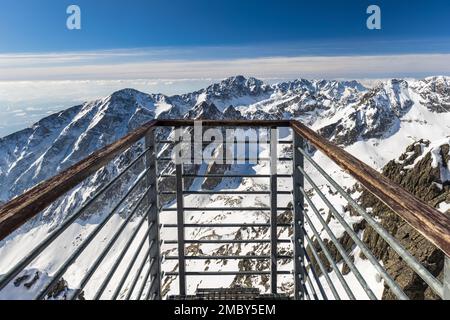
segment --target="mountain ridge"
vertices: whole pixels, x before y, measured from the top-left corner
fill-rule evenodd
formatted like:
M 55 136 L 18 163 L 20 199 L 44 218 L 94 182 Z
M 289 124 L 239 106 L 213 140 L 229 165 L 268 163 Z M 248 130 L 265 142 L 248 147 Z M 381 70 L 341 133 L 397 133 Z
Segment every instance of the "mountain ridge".
M 436 77 L 419 80 L 391 79 L 369 89 L 356 81 L 296 80 L 270 86 L 255 78 L 233 77 L 195 92 L 171 97 L 161 94 L 148 94 L 132 89 L 120 90 L 107 97 L 76 106 L 42 119 L 31 127 L 0 139 L 0 201 L 5 202 L 82 159 L 105 145 L 115 141 L 146 122 L 155 118 L 234 119 L 298 119 L 377 170 L 381 170 L 391 159 L 401 159 L 401 154 L 406 147 L 418 141 L 435 141 L 450 136 L 450 112 L 446 112 L 450 94 L 448 86 L 450 77 Z M 6 270 L 28 250 L 41 240 L 118 173 L 143 150 L 142 142 L 112 161 L 0 243 L 0 273 Z M 143 166 L 138 166 L 103 198 L 73 224 L 71 233 L 63 237 L 50 249 L 50 253 L 35 261 L 26 272 L 33 274 L 38 272 L 45 278 L 89 233 L 105 216 L 110 208 L 102 203 L 111 203 L 125 192 Z M 267 197 L 209 196 L 186 196 L 186 203 L 190 206 L 206 207 L 213 201 L 216 206 L 238 205 L 253 206 L 267 203 Z M 198 181 L 192 184 L 196 188 L 250 190 L 267 190 L 267 185 L 252 179 L 235 179 L 231 181 Z M 347 177 L 338 167 L 317 151 L 311 156 L 345 188 L 351 189 L 356 181 Z M 72 271 L 64 276 L 66 288 L 75 288 L 84 270 L 99 248 L 90 249 L 85 259 L 78 259 Z M 267 166 L 258 164 L 250 167 L 230 166 L 219 170 L 215 165 L 203 169 L 213 173 L 222 170 L 238 173 L 247 172 L 266 174 Z M 223 230 L 223 235 L 207 229 L 201 231 L 202 236 L 208 238 L 251 237 L 249 230 Z M 198 217 L 192 216 L 194 223 L 236 222 L 232 213 L 213 217 L 203 214 Z M 222 285 L 252 283 L 263 290 L 267 289 L 267 278 L 257 283 L 248 277 L 236 278 Z M 267 223 L 268 216 L 256 211 L 245 216 L 245 223 Z M 262 246 L 247 247 L 242 253 L 240 248 L 232 246 L 226 249 L 231 254 L 244 254 L 248 251 L 268 254 Z M 126 214 L 126 207 L 114 216 L 114 224 L 104 232 L 105 239 Z M 321 187 L 340 209 L 346 205 L 335 194 L 329 193 L 326 184 Z M 32 290 L 21 288 L 17 290 L 11 287 L 12 294 L 16 297 L 32 296 Z M 351 225 L 361 222 L 343 210 L 342 215 Z M 169 293 L 176 286 L 173 279 L 165 283 L 164 290 Z M 278 172 L 288 174 L 290 170 L 286 164 L 278 164 Z M 383 283 L 373 282 L 380 298 L 383 293 Z M 290 292 L 293 283 L 283 281 L 283 291 Z M 339 238 L 344 232 L 335 226 L 333 230 Z M 214 268 L 227 269 L 231 265 L 219 264 Z M 374 278 L 374 271 L 367 267 L 367 275 Z M 249 265 L 233 265 L 240 269 L 253 267 Z M 290 152 L 280 146 L 280 155 Z M 268 150 L 262 150 L 260 156 L 267 157 Z M 357 263 L 365 264 L 354 252 Z M 288 182 L 283 187 L 287 191 L 292 189 Z M 199 231 L 193 230 L 189 236 L 195 237 Z M 208 286 L 207 280 L 201 279 L 200 284 Z M 263 230 L 257 230 L 260 237 L 265 234 Z M 220 247 L 213 255 L 225 249 Z M 93 292 L 86 290 L 87 298 Z M 188 250 L 200 250 L 194 246 Z M 263 263 L 256 268 L 265 268 Z
M 155 118 L 194 118 L 198 117 L 216 119 L 237 117 L 241 119 L 297 119 L 312 127 L 331 141 L 344 146 L 350 145 L 359 140 L 367 140 L 373 138 L 381 139 L 395 131 L 404 115 L 414 103 L 410 96 L 414 90 L 430 111 L 440 113 L 446 110 L 446 103 L 450 100 L 449 77 L 434 77 L 412 81 L 392 79 L 371 89 L 365 87 L 357 81 L 311 80 L 301 79 L 269 85 L 258 79 L 237 76 L 229 78 L 200 90 L 182 95 L 168 96 L 161 94 L 148 94 L 129 88 L 120 90 L 107 97 L 82 104 L 51 115 L 40 120 L 31 127 L 4 137 L 0 139 L 0 180 L 3 186 L 11 186 L 10 192 L 0 189 L 0 201 L 4 202 L 36 184 L 50 177 L 45 168 L 53 174 L 62 170 L 79 161 L 94 151 L 118 139 L 145 122 Z M 444 101 L 440 108 L 435 105 L 439 101 Z M 206 105 L 210 110 L 205 111 Z

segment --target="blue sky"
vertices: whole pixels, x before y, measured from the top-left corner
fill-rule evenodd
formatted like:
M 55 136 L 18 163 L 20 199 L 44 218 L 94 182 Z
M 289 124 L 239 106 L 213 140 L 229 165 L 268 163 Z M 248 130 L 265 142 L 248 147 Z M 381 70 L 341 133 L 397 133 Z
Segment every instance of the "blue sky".
M 109 94 L 124 87 L 132 87 L 145 92 L 161 92 L 167 94 L 190 92 L 227 77 L 239 74 L 256 77 L 271 83 L 295 78 L 360 79 L 369 81 L 397 77 L 410 77 L 421 78 L 433 75 L 450 75 L 450 1 L 445 0 L 232 0 L 27 0 L 0 0 L 0 136 L 17 130 L 49 113 Z M 82 31 L 69 31 L 66 27 L 66 8 L 73 3 L 81 7 Z M 373 3 L 381 7 L 382 30 L 367 30 L 366 25 L 366 8 Z
M 421 77 L 429 75 L 450 73 L 450 2 L 446 0 L 344 0 L 340 1 L 318 0 L 311 1 L 293 0 L 130 0 L 126 1 L 96 0 L 2 0 L 0 10 L 0 81 L 37 80 L 65 80 L 200 79 L 223 78 L 237 73 L 264 78 L 283 79 L 303 77 L 316 78 L 354 78 Z M 73 31 L 66 29 L 66 9 L 71 3 L 81 7 L 82 30 Z M 366 29 L 367 7 L 372 4 L 380 5 L 382 16 L 382 30 Z
M 2 0 L 0 15 L 0 52 L 42 52 L 161 47 L 233 46 L 267 44 L 294 44 L 303 49 L 289 54 L 366 54 L 436 52 L 450 52 L 450 26 L 450 2 L 445 0 L 346 0 L 340 1 L 318 0 L 312 1 L 290 0 L 229 0 L 225 1 L 211 0 L 134 0 L 122 1 L 100 0 Z M 69 4 L 78 4 L 82 10 L 82 31 L 70 31 L 65 28 L 66 9 Z M 382 9 L 382 31 L 370 31 L 365 27 L 366 9 L 371 4 L 378 4 Z

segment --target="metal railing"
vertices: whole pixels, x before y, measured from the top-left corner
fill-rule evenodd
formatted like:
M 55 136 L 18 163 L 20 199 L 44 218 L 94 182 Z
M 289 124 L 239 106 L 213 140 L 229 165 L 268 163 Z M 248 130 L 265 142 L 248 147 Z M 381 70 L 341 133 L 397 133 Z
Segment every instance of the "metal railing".
M 18 289 L 19 279 L 26 277 L 37 261 L 46 255 L 47 251 L 94 207 L 104 207 L 107 212 L 100 215 L 101 219 L 72 251 L 60 252 L 67 257 L 47 275 L 46 281 L 37 281 L 32 299 L 61 298 L 55 288 L 63 291 L 65 299 L 135 299 L 158 300 L 171 295 L 187 296 L 199 283 L 198 277 L 230 277 L 234 280 L 246 278 L 246 286 L 257 285 L 268 293 L 288 295 L 295 299 L 379 299 L 380 295 L 355 259 L 355 252 L 360 252 L 383 282 L 398 299 L 409 299 L 408 295 L 345 217 L 323 187 L 331 188 L 366 222 L 441 299 L 450 299 L 450 217 L 425 204 L 366 165 L 296 121 L 202 121 L 203 127 L 228 128 L 238 127 L 247 130 L 251 128 L 268 129 L 266 145 L 259 140 L 233 141 L 233 145 L 244 144 L 247 151 L 253 143 L 258 150 L 256 155 L 245 154 L 232 159 L 268 169 L 263 173 L 250 173 L 240 170 L 230 171 L 230 165 L 223 164 L 216 172 L 202 171 L 196 163 L 186 164 L 168 155 L 177 144 L 188 142 L 173 134 L 175 129 L 191 130 L 196 122 L 189 120 L 160 120 L 151 122 L 51 179 L 39 185 L 0 208 L 0 240 L 13 239 L 16 231 L 70 192 L 83 191 L 84 182 L 119 158 L 133 159 L 125 161 L 119 173 L 104 183 L 63 222 L 50 232 L 17 261 L 11 261 L 9 270 L 0 270 L 0 297 Z M 310 151 L 312 147 L 338 165 L 358 183 L 385 204 L 445 254 L 442 280 L 425 267 L 365 209 L 315 160 Z M 197 179 L 213 179 L 216 185 L 225 181 L 246 179 L 259 180 L 261 189 L 242 190 L 221 188 L 190 188 Z M 268 202 L 257 206 L 214 206 L 214 199 L 206 205 L 193 205 L 191 199 L 219 197 L 232 199 L 254 197 Z M 220 222 L 215 219 L 202 220 L 197 218 L 211 213 L 231 217 L 249 217 L 256 213 L 263 217 L 263 221 Z M 330 224 L 330 217 L 353 242 L 350 249 L 344 246 L 340 237 Z M 72 268 L 79 275 L 62 289 L 60 283 Z M 290 164 L 292 171 L 279 173 L 279 163 Z M 248 232 L 248 238 L 228 236 L 244 231 Z M 239 262 L 234 270 L 227 267 L 229 261 Z M 212 261 L 219 262 L 215 271 L 208 268 Z M 120 222 L 111 229 L 110 222 L 118 217 Z M 195 262 L 200 262 L 204 270 L 194 270 Z M 82 259 L 83 255 L 95 256 L 87 263 Z M 110 199 L 111 191 L 124 190 Z M 278 128 L 282 128 L 285 137 L 279 138 Z M 268 155 L 260 156 L 261 145 Z M 324 211 L 331 213 L 329 218 L 324 218 Z M 348 272 L 341 271 L 344 264 L 348 267 Z M 203 230 L 209 230 L 205 237 Z

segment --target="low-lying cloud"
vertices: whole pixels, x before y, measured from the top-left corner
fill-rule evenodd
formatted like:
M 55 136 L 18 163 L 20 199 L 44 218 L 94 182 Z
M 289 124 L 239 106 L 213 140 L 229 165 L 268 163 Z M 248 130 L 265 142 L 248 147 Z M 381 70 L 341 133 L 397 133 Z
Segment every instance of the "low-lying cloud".
M 89 52 L 81 53 L 0 55 L 0 81 L 51 80 L 118 80 L 147 79 L 217 79 L 239 74 L 249 75 L 261 78 L 291 79 L 296 78 L 316 78 L 335 79 L 339 78 L 357 79 L 362 78 L 423 77 L 431 75 L 450 75 L 450 54 L 409 54 L 385 55 L 329 56 L 280 56 L 226 59 L 185 59 L 173 58 L 174 54 L 167 54 L 171 58 L 165 59 L 162 51 L 156 54 L 135 50 L 125 51 Z

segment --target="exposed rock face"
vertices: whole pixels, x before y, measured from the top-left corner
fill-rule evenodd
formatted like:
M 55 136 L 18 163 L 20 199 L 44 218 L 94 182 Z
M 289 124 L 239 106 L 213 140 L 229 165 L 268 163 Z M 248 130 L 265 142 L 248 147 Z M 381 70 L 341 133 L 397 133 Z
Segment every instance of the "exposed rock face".
M 266 84 L 256 79 L 237 76 L 225 80 L 196 92 L 168 97 L 163 95 L 149 95 L 130 89 L 121 90 L 103 99 L 86 103 L 48 117 L 36 123 L 33 127 L 0 139 L 0 201 L 7 201 L 40 182 L 67 168 L 96 150 L 122 137 L 133 129 L 154 118 L 226 119 L 230 120 L 249 119 L 297 119 L 317 130 L 335 143 L 346 146 L 369 139 L 376 138 L 378 143 L 383 143 L 382 138 L 391 136 L 402 121 L 415 121 L 413 116 L 403 117 L 415 105 L 425 105 L 419 111 L 444 112 L 450 102 L 449 79 L 443 77 L 414 81 L 393 80 L 385 82 L 372 89 L 366 88 L 356 81 L 298 80 L 272 85 Z M 429 160 L 424 156 L 417 165 L 424 168 L 406 169 L 427 145 L 424 141 L 415 153 L 405 155 L 403 164 L 393 163 L 386 166 L 385 173 L 435 206 L 448 199 L 447 173 L 435 167 L 427 167 L 426 160 L 433 164 L 436 154 L 431 152 Z M 110 165 L 100 170 L 80 186 L 38 217 L 39 222 L 55 227 L 127 165 L 144 148 L 141 143 L 114 160 Z M 414 238 L 412 249 L 440 273 L 439 257 L 432 247 L 428 248 L 392 215 L 392 221 L 385 207 L 378 208 L 368 197 L 367 202 L 400 239 L 407 236 Z M 366 233 L 366 239 L 381 258 L 385 259 L 387 266 L 391 261 L 393 273 L 398 273 L 399 281 L 408 282 L 408 273 L 401 270 L 393 255 L 369 229 Z M 104 196 L 109 201 L 124 193 L 134 176 L 143 170 L 143 164 L 139 164 L 125 181 Z M 259 237 L 268 236 L 267 231 L 242 229 L 231 236 L 240 237 Z M 83 218 L 89 218 L 93 215 L 102 216 L 103 203 L 101 198 Z M 239 254 L 243 248 L 239 245 L 221 247 L 216 253 Z M 243 270 L 264 268 L 263 262 L 248 261 L 239 266 Z M 199 188 L 204 189 L 215 189 L 222 179 L 209 178 Z M 345 233 L 340 239 L 344 248 L 350 252 L 355 246 Z M 230 167 L 214 165 L 206 168 L 205 173 L 222 173 Z M 326 244 L 336 261 L 343 260 L 332 243 L 326 240 Z M 448 148 L 443 145 L 441 161 L 437 161 L 441 169 L 448 161 Z M 161 188 L 168 191 L 173 191 L 173 178 L 162 181 Z M 414 280 L 410 291 L 428 293 L 420 283 Z M 253 284 L 250 277 L 236 277 L 235 285 Z M 243 201 L 237 197 L 228 197 L 224 205 L 239 205 Z M 253 246 L 254 254 L 268 254 L 268 246 Z M 160 132 L 158 138 L 162 140 L 168 139 L 170 132 L 168 128 Z M 200 166 L 196 165 L 186 169 L 186 173 L 199 173 Z M 161 167 L 167 175 L 173 173 L 173 166 Z M 194 244 L 188 248 L 194 254 L 202 249 Z M 185 188 L 189 188 L 193 180 L 187 177 Z M 162 198 L 165 203 L 173 200 L 173 195 Z M 267 279 L 263 277 L 261 285 L 266 286 Z M 349 268 L 344 265 L 343 273 L 347 273 Z M 353 224 L 359 230 L 364 226 Z M 436 127 L 434 120 L 424 119 L 432 123 Z M 217 237 L 212 230 L 210 236 Z M 27 229 L 18 230 L 25 234 Z M 218 215 L 208 222 L 221 217 Z
M 428 141 L 420 141 L 408 147 L 406 152 L 399 158 L 388 163 L 383 170 L 384 175 L 432 206 L 437 207 L 443 203 L 450 203 L 450 182 L 447 178 L 450 162 L 449 143 L 448 139 L 433 145 Z M 380 219 L 383 226 L 436 277 L 442 278 L 442 273 L 444 261 L 444 254 L 436 248 L 404 221 L 368 192 L 363 192 L 360 201 L 365 208 L 372 208 L 374 216 Z M 433 293 L 425 282 L 409 268 L 406 264 L 379 236 L 374 230 L 369 227 L 364 232 L 364 240 L 377 257 L 382 260 L 388 271 L 400 285 L 408 296 L 413 299 L 438 299 L 437 295 Z M 383 295 L 383 299 L 394 299 L 395 295 L 386 287 Z
M 450 108 L 450 100 L 449 96 L 450 92 L 450 82 L 448 77 L 430 77 L 413 84 L 414 88 L 418 91 L 422 99 L 422 103 L 427 106 L 430 111 L 441 113 L 449 112 Z

